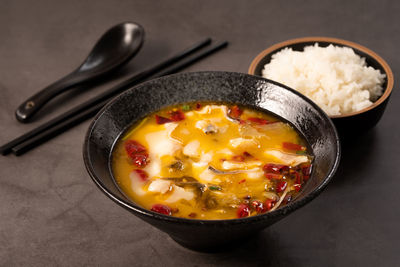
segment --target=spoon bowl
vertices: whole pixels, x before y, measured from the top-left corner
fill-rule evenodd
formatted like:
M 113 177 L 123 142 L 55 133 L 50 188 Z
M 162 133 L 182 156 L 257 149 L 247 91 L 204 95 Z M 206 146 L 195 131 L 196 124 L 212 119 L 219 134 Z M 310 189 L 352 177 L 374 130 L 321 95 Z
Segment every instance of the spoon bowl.
M 21 104 L 16 111 L 16 118 L 21 122 L 28 122 L 30 118 L 50 100 L 59 94 L 66 91 L 79 84 L 95 80 L 113 71 L 127 63 L 140 49 L 144 40 L 144 30 L 142 26 L 136 23 L 126 22 L 117 25 L 109 29 L 97 42 L 88 56 L 80 66 L 74 71 L 35 94 Z

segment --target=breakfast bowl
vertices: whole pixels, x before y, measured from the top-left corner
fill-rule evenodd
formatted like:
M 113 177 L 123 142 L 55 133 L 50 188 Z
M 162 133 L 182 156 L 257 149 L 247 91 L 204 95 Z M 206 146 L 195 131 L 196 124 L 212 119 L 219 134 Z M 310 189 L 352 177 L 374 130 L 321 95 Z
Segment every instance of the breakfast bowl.
M 313 199 L 324 189 L 332 178 L 338 166 L 340 157 L 340 142 L 335 128 L 329 117 L 314 103 L 297 92 L 285 86 L 263 78 L 241 73 L 221 72 L 199 72 L 172 75 L 149 81 L 134 87 L 115 98 L 98 113 L 90 125 L 86 135 L 83 150 L 83 158 L 88 172 L 94 182 L 106 196 L 130 212 L 156 228 L 166 233 L 174 240 L 180 244 L 191 249 L 206 251 L 226 248 L 237 241 L 252 237 L 263 229 L 287 216 Z M 134 125 L 147 116 L 165 107 L 196 101 L 207 101 L 237 104 L 254 108 L 263 111 L 271 112 L 293 126 L 306 140 L 313 152 L 313 166 L 311 174 L 307 182 L 297 197 L 286 205 L 269 212 L 253 216 L 235 219 L 213 220 L 192 219 L 169 216 L 151 211 L 137 204 L 125 195 L 116 183 L 112 168 L 112 153 L 120 137 Z
M 272 56 L 283 49 L 288 48 L 294 51 L 303 51 L 306 46 L 313 46 L 317 43 L 319 47 L 325 47 L 332 45 L 339 47 L 347 47 L 352 48 L 355 54 L 365 59 L 366 66 L 371 67 L 379 71 L 385 75 L 382 86 L 383 92 L 378 99 L 374 100 L 372 104 L 359 110 L 337 115 L 330 115 L 336 127 L 341 138 L 346 140 L 350 140 L 350 138 L 364 133 L 375 126 L 381 118 L 384 112 L 392 91 L 394 83 L 394 79 L 393 74 L 388 64 L 379 55 L 367 48 L 356 43 L 341 39 L 324 37 L 306 37 L 286 41 L 276 44 L 266 49 L 257 55 L 251 63 L 248 72 L 250 75 L 263 76 L 263 70 L 265 65 L 271 63 Z

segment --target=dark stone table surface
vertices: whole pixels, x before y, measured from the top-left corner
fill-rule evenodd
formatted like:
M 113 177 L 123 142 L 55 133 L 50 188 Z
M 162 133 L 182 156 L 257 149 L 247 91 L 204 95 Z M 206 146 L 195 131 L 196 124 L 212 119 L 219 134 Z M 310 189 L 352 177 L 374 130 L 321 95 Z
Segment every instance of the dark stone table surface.
M 150 226 L 116 205 L 98 190 L 87 174 L 82 159 L 82 144 L 89 120 L 22 156 L 0 156 L 0 266 L 278 266 L 400 266 L 400 260 L 400 122 L 400 94 L 396 85 L 385 114 L 374 129 L 345 146 L 340 167 L 336 175 L 325 191 L 311 203 L 260 233 L 258 237 L 242 244 L 233 250 L 211 254 L 193 252 L 179 246 L 165 234 Z M 42 1 L 0 0 L 0 143 L 4 143 L 124 79 L 131 73 L 142 69 L 208 36 L 218 40 L 228 40 L 231 44 L 228 48 L 196 64 L 184 71 L 218 70 L 246 72 L 252 59 L 262 50 L 275 43 L 292 38 L 308 36 L 330 36 L 357 42 L 375 51 L 389 63 L 396 77 L 400 70 L 400 1 L 322 1 L 238 1 L 192 1 L 187 0 L 165 1 L 115 1 L 111 0 L 85 1 Z M 14 117 L 14 110 L 28 96 L 69 72 L 79 65 L 101 34 L 111 26 L 124 21 L 134 21 L 143 25 L 146 31 L 146 40 L 141 52 L 121 71 L 113 76 L 111 81 L 79 94 L 72 92 L 58 98 L 47 105 L 31 124 L 19 124 Z

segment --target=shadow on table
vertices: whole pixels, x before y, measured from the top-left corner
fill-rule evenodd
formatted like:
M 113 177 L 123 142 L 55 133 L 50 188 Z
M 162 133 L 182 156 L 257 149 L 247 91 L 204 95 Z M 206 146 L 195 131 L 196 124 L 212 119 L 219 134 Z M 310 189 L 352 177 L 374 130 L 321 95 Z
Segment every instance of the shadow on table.
M 199 261 L 217 266 L 286 266 L 296 266 L 294 259 L 290 258 L 282 248 L 282 244 L 279 244 L 279 240 L 266 230 L 259 233 L 253 237 L 239 243 L 232 244 L 234 246 L 223 248 L 222 250 L 214 252 L 199 252 L 190 250 L 181 246 L 171 239 L 170 242 L 180 250 L 185 250 L 184 254 L 189 253 L 194 262 Z
M 331 182 L 331 186 L 339 186 L 345 183 L 353 182 L 358 177 L 357 173 L 359 173 L 364 169 L 372 164 L 374 159 L 373 154 L 378 144 L 376 136 L 376 131 L 374 128 L 367 132 L 363 135 L 342 141 L 342 153 L 339 167 L 334 177 Z

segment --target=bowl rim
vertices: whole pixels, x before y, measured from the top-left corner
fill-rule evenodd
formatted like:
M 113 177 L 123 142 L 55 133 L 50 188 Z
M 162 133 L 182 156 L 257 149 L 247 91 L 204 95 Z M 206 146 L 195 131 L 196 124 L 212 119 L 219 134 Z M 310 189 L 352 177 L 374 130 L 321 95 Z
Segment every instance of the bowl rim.
M 382 104 L 390 95 L 392 91 L 394 84 L 394 78 L 393 73 L 387 62 L 375 52 L 366 47 L 354 42 L 342 39 L 330 37 L 314 36 L 316 37 L 304 37 L 292 39 L 287 40 L 273 45 L 264 50 L 257 55 L 253 60 L 250 65 L 248 70 L 248 74 L 255 75 L 255 69 L 260 63 L 262 59 L 273 52 L 278 52 L 276 51 L 284 48 L 284 47 L 296 44 L 312 42 L 318 43 L 319 42 L 326 42 L 334 44 L 337 44 L 355 49 L 361 51 L 374 59 L 381 65 L 384 70 L 386 75 L 387 83 L 386 87 L 382 96 L 370 106 L 358 111 L 340 115 L 333 115 L 328 117 L 333 119 L 350 117 L 353 116 L 358 115 L 373 109 L 378 106 Z
M 200 71 L 198 72 L 190 72 L 173 74 L 150 80 L 139 84 L 127 90 L 115 97 L 110 101 L 99 111 L 91 122 L 85 135 L 84 141 L 82 149 L 85 167 L 91 178 L 100 190 L 112 200 L 124 208 L 134 213 L 137 213 L 147 218 L 174 223 L 190 225 L 198 225 L 214 227 L 217 226 L 247 224 L 256 223 L 267 219 L 278 218 L 281 213 L 285 214 L 298 209 L 308 203 L 321 193 L 334 176 L 339 166 L 341 155 L 341 148 L 338 133 L 332 121 L 329 117 L 322 109 L 309 99 L 297 91 L 282 84 L 265 78 L 244 73 L 220 71 Z M 92 134 L 95 125 L 106 110 L 126 94 L 140 87 L 144 87 L 164 79 L 168 79 L 172 77 L 183 75 L 210 74 L 215 74 L 215 73 L 232 75 L 238 75 L 249 76 L 253 79 L 263 80 L 276 85 L 297 95 L 314 107 L 329 120 L 335 135 L 336 152 L 333 166 L 318 186 L 298 201 L 292 202 L 284 206 L 273 211 L 249 217 L 229 219 L 217 220 L 210 220 L 192 219 L 169 216 L 148 210 L 138 205 L 134 206 L 129 202 L 115 195 L 107 187 L 98 177 L 91 163 L 91 157 L 89 153 L 90 138 Z

